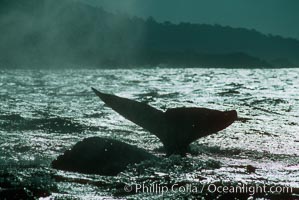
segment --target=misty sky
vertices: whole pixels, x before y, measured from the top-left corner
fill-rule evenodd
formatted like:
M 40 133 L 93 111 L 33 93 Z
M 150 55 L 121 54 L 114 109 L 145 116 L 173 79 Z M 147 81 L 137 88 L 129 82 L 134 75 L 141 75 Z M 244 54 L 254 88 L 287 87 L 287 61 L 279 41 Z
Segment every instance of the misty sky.
M 299 39 L 299 0 L 81 0 L 92 4 L 101 6 L 109 11 L 118 12 L 124 12 L 129 14 L 147 18 L 147 17 L 152 16 L 159 21 L 164 21 L 168 20 L 177 23 L 182 21 L 187 22 L 228 25 L 234 27 L 243 27 L 251 29 L 252 28 L 265 33 L 270 33 L 276 35 L 281 35 L 285 37 L 291 37 Z

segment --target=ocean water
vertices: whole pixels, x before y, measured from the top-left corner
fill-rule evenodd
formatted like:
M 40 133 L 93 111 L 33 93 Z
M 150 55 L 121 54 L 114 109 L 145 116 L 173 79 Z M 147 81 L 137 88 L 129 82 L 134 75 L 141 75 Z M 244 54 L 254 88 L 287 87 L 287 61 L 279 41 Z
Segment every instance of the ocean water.
M 208 185 L 243 184 L 254 185 L 261 184 L 290 187 L 294 188 L 293 194 L 299 193 L 299 69 L 158 69 L 102 70 L 1 70 L 0 77 L 0 194 L 12 193 L 46 197 L 50 199 L 91 199 L 114 198 L 119 199 L 148 197 L 158 199 L 165 195 L 171 198 L 184 197 L 197 197 L 203 195 L 203 191 L 188 191 L 187 185 L 205 186 L 206 195 L 210 198 L 214 198 L 212 190 L 207 191 Z M 226 129 L 210 136 L 198 140 L 191 145 L 192 152 L 185 157 L 173 156 L 166 158 L 161 150 L 162 145 L 156 137 L 119 115 L 101 102 L 92 91 L 91 86 L 101 91 L 145 102 L 162 110 L 175 107 L 204 107 L 222 110 L 236 109 L 241 120 L 237 121 Z M 142 148 L 162 158 L 159 162 L 146 162 L 132 166 L 117 176 L 109 177 L 66 172 L 52 169 L 49 164 L 59 155 L 79 141 L 90 136 L 97 136 L 113 138 Z M 170 186 L 174 184 L 184 187 L 163 193 L 155 191 L 126 192 L 124 187 L 141 184 L 152 186 Z

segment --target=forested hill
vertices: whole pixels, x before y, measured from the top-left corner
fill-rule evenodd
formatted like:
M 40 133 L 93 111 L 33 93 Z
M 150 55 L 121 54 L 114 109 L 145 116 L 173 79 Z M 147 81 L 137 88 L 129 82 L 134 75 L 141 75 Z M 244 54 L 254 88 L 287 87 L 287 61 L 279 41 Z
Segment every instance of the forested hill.
M 265 35 L 253 30 L 233 28 L 216 25 L 194 24 L 187 23 L 173 24 L 169 22 L 159 23 L 152 18 L 146 20 L 121 14 L 112 14 L 105 11 L 101 8 L 94 7 L 76 1 L 66 0 L 0 0 L 0 67 L 11 67 L 78 66 L 112 67 L 153 66 L 161 65 L 175 67 L 299 67 L 299 41 L 294 39 L 287 39 L 279 36 Z

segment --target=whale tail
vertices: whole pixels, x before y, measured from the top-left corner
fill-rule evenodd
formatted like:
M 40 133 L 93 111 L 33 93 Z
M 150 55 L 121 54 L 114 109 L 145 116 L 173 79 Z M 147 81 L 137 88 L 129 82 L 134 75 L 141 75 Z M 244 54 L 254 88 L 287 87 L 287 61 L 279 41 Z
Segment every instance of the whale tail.
M 96 89 L 92 88 L 96 95 L 105 103 L 115 111 L 124 117 L 147 130 L 155 135 L 160 139 L 164 146 L 168 155 L 175 153 L 180 154 L 186 153 L 189 144 L 200 138 L 217 132 L 224 129 L 233 123 L 237 118 L 237 113 L 235 110 L 227 111 L 221 111 L 204 108 L 184 108 L 186 107 L 169 109 L 165 112 L 152 107 L 144 103 L 113 95 L 100 92 Z

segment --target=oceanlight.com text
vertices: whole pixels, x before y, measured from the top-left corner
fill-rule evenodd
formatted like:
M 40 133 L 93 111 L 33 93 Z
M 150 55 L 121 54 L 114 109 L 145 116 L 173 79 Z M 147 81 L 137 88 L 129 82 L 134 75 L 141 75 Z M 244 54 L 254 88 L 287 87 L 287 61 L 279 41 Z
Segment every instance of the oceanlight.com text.
M 245 193 L 250 195 L 259 194 L 269 193 L 288 194 L 293 194 L 293 188 L 286 186 L 276 186 L 278 185 L 269 186 L 261 184 L 255 185 L 240 184 L 234 185 L 222 185 L 216 184 L 210 183 L 212 184 L 189 184 L 183 185 L 175 184 L 171 185 L 153 184 L 141 184 L 125 185 L 124 189 L 126 192 L 141 193 L 145 193 L 162 194 L 168 192 L 175 192 L 173 191 L 184 193 L 215 193 L 224 194 L 231 193 L 240 194 Z

